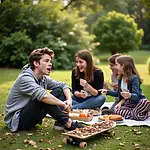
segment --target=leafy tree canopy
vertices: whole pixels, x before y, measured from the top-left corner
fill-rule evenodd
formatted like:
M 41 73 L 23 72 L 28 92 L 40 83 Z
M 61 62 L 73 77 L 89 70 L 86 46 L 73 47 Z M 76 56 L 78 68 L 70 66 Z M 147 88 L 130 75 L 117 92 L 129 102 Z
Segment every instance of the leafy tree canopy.
M 97 47 L 97 51 L 100 53 L 101 50 L 110 52 L 113 54 L 117 52 L 127 52 L 131 50 L 137 49 L 141 42 L 141 39 L 143 35 L 144 34 L 142 29 L 137 30 L 137 25 L 134 20 L 133 18 L 132 18 L 128 15 L 126 15 L 112 11 L 113 12 L 109 12 L 107 16 L 104 16 L 98 19 L 96 23 L 93 26 L 93 32 L 96 36 L 96 42 L 99 42 L 99 44 Z
M 89 49 L 94 36 L 89 34 L 86 30 L 87 26 L 84 22 L 84 18 L 80 17 L 77 11 L 73 11 L 71 14 L 66 11 L 61 11 L 62 5 L 58 2 L 45 0 L 36 5 L 25 5 L 21 3 L 11 3 L 7 2 L 0 4 L 0 21 L 1 19 L 0 26 L 0 55 L 4 53 L 7 57 L 0 59 L 0 65 L 6 66 L 7 65 L 11 66 L 20 67 L 27 62 L 26 56 L 22 60 L 22 56 L 25 56 L 31 52 L 32 49 L 43 47 L 48 47 L 54 50 L 55 54 L 54 67 L 58 69 L 71 69 L 74 65 L 75 61 L 74 60 L 74 54 L 79 50 L 85 48 Z M 17 51 L 21 54 L 16 55 Z M 21 43 L 21 45 L 18 44 Z

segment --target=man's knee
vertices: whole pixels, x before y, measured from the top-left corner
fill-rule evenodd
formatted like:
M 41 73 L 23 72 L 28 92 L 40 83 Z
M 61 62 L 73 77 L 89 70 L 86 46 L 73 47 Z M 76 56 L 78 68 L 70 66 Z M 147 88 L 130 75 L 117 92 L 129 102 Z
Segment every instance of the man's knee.
M 58 87 L 59 88 L 55 88 L 51 93 L 52 95 L 63 101 L 65 100 L 65 96 L 63 90 L 64 89 L 62 89 Z

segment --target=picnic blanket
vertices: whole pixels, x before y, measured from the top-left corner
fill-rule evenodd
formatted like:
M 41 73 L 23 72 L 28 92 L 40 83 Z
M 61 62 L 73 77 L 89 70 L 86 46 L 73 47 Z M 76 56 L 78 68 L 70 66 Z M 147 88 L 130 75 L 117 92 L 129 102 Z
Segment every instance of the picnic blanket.
M 144 121 L 139 121 L 127 119 L 123 119 L 123 121 L 120 121 L 116 122 L 118 126 L 119 125 L 134 126 L 145 126 L 143 125 L 148 126 L 150 126 L 150 117 Z M 80 121 L 78 121 L 88 125 L 91 125 L 97 122 L 101 122 L 100 121 L 98 118 L 101 116 L 94 116 L 92 120 L 93 121 L 88 122 Z M 113 103 L 114 102 L 105 102 L 103 106 L 102 107 L 106 106 L 110 108 Z M 51 117 L 51 116 L 47 114 L 47 117 Z
M 139 121 L 127 119 L 123 119 L 123 121 L 119 121 L 118 120 L 117 125 L 121 125 L 134 126 L 141 126 L 145 125 L 146 126 L 150 126 L 150 117 L 144 121 Z M 101 116 L 94 116 L 92 120 L 93 121 L 87 122 L 80 121 L 86 124 L 91 125 L 97 122 L 101 122 L 100 121 L 98 118 Z M 106 106 L 110 108 L 110 106 L 114 103 L 112 102 L 105 102 L 103 106 L 103 107 Z

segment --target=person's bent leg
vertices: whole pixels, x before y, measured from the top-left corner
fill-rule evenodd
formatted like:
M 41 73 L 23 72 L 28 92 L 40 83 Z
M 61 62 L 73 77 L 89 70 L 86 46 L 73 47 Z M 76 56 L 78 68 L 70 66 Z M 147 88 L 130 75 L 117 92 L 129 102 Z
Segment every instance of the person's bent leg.
M 30 101 L 25 108 L 21 111 L 20 115 L 19 124 L 19 128 L 22 129 L 28 130 L 33 127 L 40 122 L 42 122 L 42 120 L 46 115 L 47 114 L 51 115 L 53 118 L 59 122 L 64 125 L 68 120 L 68 116 L 65 115 L 60 108 L 61 107 L 55 106 L 57 105 L 52 105 L 41 102 L 35 99 L 35 100 Z
M 150 101 L 149 101 L 146 99 L 142 99 L 133 110 L 133 115 L 132 115 L 134 120 L 138 120 L 142 121 L 148 118 L 149 116 L 148 117 L 148 113 L 150 110 Z
M 42 122 L 42 120 L 46 115 L 47 114 L 44 110 L 41 104 L 41 102 L 39 102 L 39 101 L 35 99 L 35 100 L 30 101 L 26 106 L 25 109 L 24 107 L 20 114 L 19 125 L 19 129 L 28 130 L 30 129 L 40 122 Z
M 59 87 L 56 88 L 51 91 L 53 92 L 50 92 L 52 95 L 56 97 L 62 101 L 65 101 L 66 99 L 65 95 L 64 94 L 63 89 Z M 64 130 L 64 124 L 60 123 L 56 118 L 56 120 L 53 127 L 55 130 Z M 58 107 L 59 110 L 60 108 L 62 112 L 62 108 L 61 107 Z
M 52 92 L 50 92 L 52 95 L 61 100 L 64 101 L 66 100 L 64 93 L 62 89 L 58 87 L 59 88 L 54 88 L 56 89 L 52 90 Z
M 58 106 L 54 105 L 52 105 L 37 101 L 38 100 L 32 100 L 34 101 L 30 101 L 25 108 L 21 111 L 19 123 L 19 129 L 29 130 L 30 129 L 36 125 L 39 121 L 43 121 L 42 120 L 46 115 L 47 114 L 51 115 L 53 118 L 62 124 L 66 127 L 66 129 L 72 130 L 73 129 L 82 127 L 83 126 L 78 123 L 74 124 L 74 123 L 69 117 L 64 114 Z
M 128 119 L 132 119 L 132 109 L 131 109 L 128 107 L 123 106 L 119 109 L 116 109 L 115 112 L 115 114 L 121 115 L 123 118 Z
M 105 96 L 101 95 L 95 97 L 94 96 L 90 97 L 83 102 L 75 105 L 74 104 L 73 109 L 81 109 L 94 108 L 98 108 L 96 107 L 100 108 L 104 103 L 106 99 Z
M 43 103 L 45 111 L 48 112 L 46 113 L 52 116 L 52 117 L 60 123 L 62 124 L 66 124 L 67 120 L 68 122 L 69 117 L 64 114 L 60 108 L 61 107 L 55 106 L 57 105 L 52 105 Z
M 114 108 L 119 102 L 120 101 L 116 100 L 115 101 L 110 108 L 110 110 L 114 112 Z
M 77 129 L 75 128 L 80 128 L 84 127 L 79 123 L 77 122 L 73 122 L 68 116 L 63 113 L 59 107 L 55 105 L 52 105 L 48 106 L 50 105 L 45 105 L 45 109 L 48 114 L 50 115 L 61 124 L 64 125 L 64 128 L 69 131 L 72 130 Z

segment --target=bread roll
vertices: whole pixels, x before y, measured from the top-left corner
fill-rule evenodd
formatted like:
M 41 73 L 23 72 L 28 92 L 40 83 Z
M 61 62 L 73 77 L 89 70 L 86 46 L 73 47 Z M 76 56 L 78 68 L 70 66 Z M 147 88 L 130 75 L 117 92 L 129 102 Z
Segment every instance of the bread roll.
M 123 120 L 123 119 L 121 115 L 109 115 L 109 120 L 119 121 Z
M 123 119 L 121 115 L 117 115 L 115 114 L 113 115 L 105 115 L 101 117 L 98 118 L 101 120 L 105 120 L 105 121 L 109 120 L 118 121 L 122 121 Z

